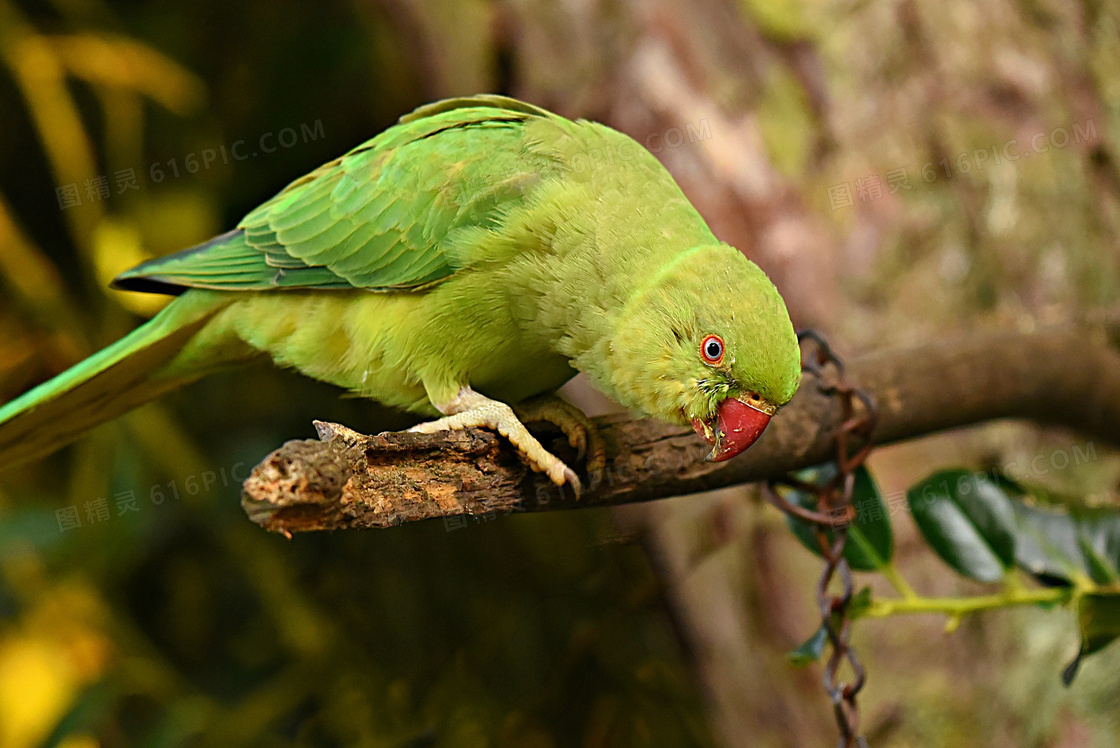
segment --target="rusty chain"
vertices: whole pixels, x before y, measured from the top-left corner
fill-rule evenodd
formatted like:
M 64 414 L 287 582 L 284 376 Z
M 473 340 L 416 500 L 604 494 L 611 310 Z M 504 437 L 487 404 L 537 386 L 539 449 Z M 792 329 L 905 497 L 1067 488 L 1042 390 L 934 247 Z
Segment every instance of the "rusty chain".
M 841 407 L 841 421 L 836 434 L 836 475 L 826 481 L 812 484 L 789 475 L 769 481 L 762 489 L 766 498 L 781 510 L 813 525 L 825 564 L 817 589 L 817 600 L 822 622 L 832 651 L 825 665 L 822 681 L 831 699 L 840 734 L 839 748 L 867 745 L 859 730 L 860 715 L 857 697 L 865 682 L 865 671 L 850 642 L 851 622 L 848 612 L 854 593 L 852 570 L 843 555 L 847 537 L 847 527 L 856 517 L 852 499 L 856 470 L 864 463 L 872 448 L 871 436 L 877 419 L 875 403 L 867 393 L 847 383 L 843 364 L 820 334 L 808 331 L 799 334 L 799 342 L 811 340 L 815 347 L 803 364 L 803 370 L 817 378 L 821 392 L 837 397 Z M 815 510 L 789 503 L 777 490 L 779 484 L 816 497 Z M 846 661 L 853 676 L 851 682 L 841 682 L 839 670 Z M 840 592 L 831 590 L 837 577 L 840 584 Z M 859 447 L 852 454 L 853 440 L 858 440 Z

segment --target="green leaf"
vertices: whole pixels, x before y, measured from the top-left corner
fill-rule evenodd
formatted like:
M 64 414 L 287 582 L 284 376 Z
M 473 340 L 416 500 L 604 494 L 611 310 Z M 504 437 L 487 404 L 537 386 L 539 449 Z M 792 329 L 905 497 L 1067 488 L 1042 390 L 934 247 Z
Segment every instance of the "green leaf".
M 997 469 L 993 469 L 988 472 L 992 476 L 992 480 L 1010 497 L 1015 498 L 1020 498 L 1028 495 L 1028 490 L 1020 483 Z
M 820 659 L 828 637 L 826 627 L 822 624 L 812 636 L 796 649 L 788 653 L 788 657 L 792 665 L 799 667 L 805 667 Z
M 1081 662 L 1087 657 L 1102 649 L 1120 636 L 1120 593 L 1090 593 L 1082 596 L 1078 602 L 1078 616 L 1081 635 L 1081 645 L 1077 656 L 1065 669 L 1062 674 L 1063 683 L 1067 686 L 1071 684 L 1079 669 Z
M 1019 527 L 1016 548 L 1016 564 L 1043 584 L 1050 586 L 1069 586 L 1074 579 L 1085 574 L 1086 563 L 1078 536 L 1078 530 L 1073 519 L 1068 512 L 1046 507 L 1035 506 L 1014 500 L 1013 505 Z
M 1117 579 L 1116 570 L 1108 563 L 1107 559 L 1098 554 L 1084 535 L 1079 535 L 1079 544 L 1087 565 L 1087 570 L 1091 579 L 1098 584 L 1109 584 Z
M 1099 584 L 1106 585 L 1120 582 L 1120 513 L 1113 509 L 1080 509 L 1075 511 L 1074 516 L 1078 531 L 1079 547 L 1086 561 L 1086 568 L 1091 578 Z
M 847 527 L 848 535 L 843 555 L 853 570 L 866 571 L 878 570 L 890 562 L 893 554 L 893 538 L 889 514 L 870 472 L 861 465 L 854 473 L 852 504 L 856 511 L 855 520 Z M 805 547 L 820 557 L 821 551 L 813 525 L 791 515 L 787 519 L 792 532 Z M 796 477 L 807 482 L 820 483 L 830 480 L 836 475 L 836 466 L 831 463 L 802 471 Z M 800 491 L 791 491 L 786 497 L 791 503 L 807 509 L 817 510 L 816 496 Z M 831 530 L 827 534 L 831 542 L 833 535 Z
M 820 659 L 824 648 L 828 641 L 827 628 L 822 624 L 812 636 L 796 649 L 788 653 L 788 657 L 794 666 L 804 667 Z M 872 594 L 870 587 L 865 586 L 853 595 L 849 602 L 846 613 L 849 620 L 858 618 L 871 606 Z M 837 613 L 833 613 L 832 624 L 837 627 L 842 626 L 842 621 Z
M 858 618 L 864 614 L 871 606 L 872 600 L 872 592 L 870 586 L 865 586 L 853 595 L 847 608 L 847 613 L 848 617 L 853 619 Z
M 1099 585 L 1110 585 L 1120 582 L 1120 513 L 1113 509 L 1076 509 L 1072 511 L 1051 507 L 1043 507 L 1012 501 L 1019 525 L 1016 559 L 1017 564 L 1044 584 L 1069 586 L 1076 578 L 1089 579 Z
M 937 473 L 911 488 L 907 497 L 915 521 L 927 542 L 952 568 L 969 577 L 985 582 L 994 582 L 1002 579 L 1015 562 L 1017 521 L 1012 503 L 1002 488 L 984 475 L 961 470 L 950 470 Z

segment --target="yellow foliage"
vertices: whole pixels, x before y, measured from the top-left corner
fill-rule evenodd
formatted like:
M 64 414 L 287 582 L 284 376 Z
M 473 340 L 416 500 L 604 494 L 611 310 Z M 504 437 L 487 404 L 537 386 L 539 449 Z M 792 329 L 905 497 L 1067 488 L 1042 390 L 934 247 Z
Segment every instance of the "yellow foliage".
M 207 240 L 224 230 L 219 218 L 219 211 L 211 194 L 198 190 L 169 190 L 149 197 L 142 210 L 135 215 L 134 221 L 142 236 L 145 250 L 155 257 L 184 249 Z
M 95 173 L 95 159 L 92 146 L 77 107 L 67 88 L 65 70 L 45 38 L 37 33 L 14 4 L 5 0 L 0 0 L 0 60 L 9 70 L 24 99 L 28 112 L 36 127 L 58 184 L 77 182 Z M 100 206 L 94 202 L 83 211 L 68 211 L 65 215 L 77 244 L 82 245 L 100 214 Z
M 75 696 L 77 684 L 72 666 L 65 654 L 50 642 L 31 637 L 11 637 L 0 643 L 0 746 L 7 748 L 29 748 L 44 739 Z
M 112 38 L 90 33 L 49 37 L 49 41 L 68 73 L 91 83 L 133 90 L 150 98 L 176 114 L 185 115 L 197 111 L 205 101 L 205 87 L 198 77 L 159 52 L 144 44 L 123 38 Z
M 100 605 L 92 591 L 83 587 L 63 585 L 46 591 L 20 627 L 10 629 L 0 637 L 0 745 L 4 748 L 27 748 L 38 745 L 51 731 L 83 687 L 99 678 L 109 662 L 109 642 L 94 624 L 101 618 Z M 80 748 L 98 744 L 91 739 L 80 739 L 72 744 Z
M 100 743 L 96 738 L 90 735 L 72 735 L 66 737 L 58 744 L 58 748 L 100 748 Z
M 98 284 L 105 288 L 118 274 L 152 258 L 144 251 L 140 230 L 132 223 L 107 218 L 99 223 L 94 233 L 92 244 L 94 268 Z M 120 304 L 134 313 L 144 316 L 152 316 L 167 303 L 169 297 L 155 294 L 115 291 L 108 291 Z

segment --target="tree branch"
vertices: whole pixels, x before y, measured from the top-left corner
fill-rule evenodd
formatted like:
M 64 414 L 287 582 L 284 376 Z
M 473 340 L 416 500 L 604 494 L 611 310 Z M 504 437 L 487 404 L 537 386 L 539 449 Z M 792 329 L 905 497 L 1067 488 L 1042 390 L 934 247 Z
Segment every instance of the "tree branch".
M 482 429 L 426 435 L 402 432 L 365 436 L 335 424 L 316 422 L 321 441 L 290 441 L 264 459 L 244 483 L 242 503 L 249 516 L 264 528 L 284 533 L 327 529 L 385 527 L 419 519 L 622 504 L 680 495 L 765 479 L 827 461 L 834 454 L 833 435 L 841 414 L 834 400 L 820 391 L 818 381 L 809 375 L 797 396 L 773 421 L 761 439 L 741 456 L 722 464 L 702 461 L 709 449 L 689 428 L 616 414 L 595 419 L 607 445 L 607 470 L 597 481 L 585 481 L 585 493 L 577 503 L 569 488 L 559 488 L 526 468 L 506 441 Z M 997 335 L 865 355 L 849 362 L 847 377 L 874 397 L 880 410 L 875 443 L 886 444 L 993 419 L 1018 418 L 1074 428 L 1094 437 L 1120 445 L 1120 325 L 1069 325 L 1032 333 Z M 573 465 L 574 457 L 558 434 L 550 448 Z

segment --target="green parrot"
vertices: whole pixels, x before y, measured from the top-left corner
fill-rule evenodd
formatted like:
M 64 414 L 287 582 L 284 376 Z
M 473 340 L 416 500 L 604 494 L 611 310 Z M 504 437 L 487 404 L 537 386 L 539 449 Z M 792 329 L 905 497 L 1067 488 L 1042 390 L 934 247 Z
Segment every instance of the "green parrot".
M 691 426 L 712 445 L 711 460 L 729 459 L 754 443 L 778 408 L 791 400 L 801 380 L 799 344 L 783 300 L 763 271 L 713 234 L 662 165 L 632 139 L 596 122 L 569 120 L 516 99 L 485 95 L 442 101 L 418 108 L 386 131 L 295 181 L 246 216 L 236 229 L 190 249 L 144 263 L 114 279 L 118 289 L 175 295 L 163 310 L 131 334 L 0 408 L 0 467 L 44 455 L 107 420 L 219 369 L 263 356 L 358 395 L 435 418 L 412 429 L 421 432 L 478 427 L 495 429 L 515 445 L 532 468 L 579 490 L 578 476 L 530 435 L 513 406 L 554 391 L 581 370 L 599 390 L 636 412 Z M 572 423 L 587 425 L 580 415 L 553 418 L 575 442 Z

